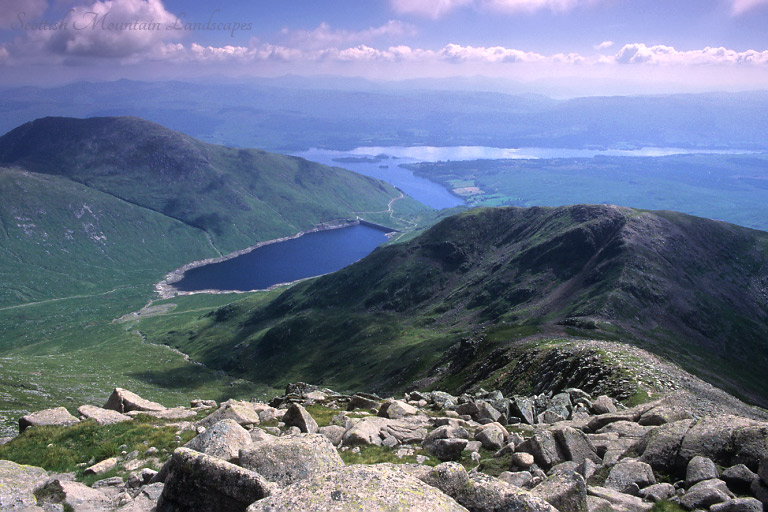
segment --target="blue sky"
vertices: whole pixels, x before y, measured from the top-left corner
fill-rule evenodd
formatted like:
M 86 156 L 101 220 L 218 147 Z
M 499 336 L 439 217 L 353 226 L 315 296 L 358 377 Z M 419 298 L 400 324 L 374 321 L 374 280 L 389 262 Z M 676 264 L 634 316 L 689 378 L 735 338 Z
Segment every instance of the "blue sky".
M 104 80 L 123 78 L 142 80 L 279 76 L 287 74 L 352 76 L 378 80 L 489 76 L 499 83 L 525 84 L 533 91 L 548 84 L 568 84 L 579 93 L 729 90 L 768 89 L 768 0 L 321 0 L 233 1 L 220 3 L 174 0 L 0 0 L 0 85 L 52 85 L 81 79 Z

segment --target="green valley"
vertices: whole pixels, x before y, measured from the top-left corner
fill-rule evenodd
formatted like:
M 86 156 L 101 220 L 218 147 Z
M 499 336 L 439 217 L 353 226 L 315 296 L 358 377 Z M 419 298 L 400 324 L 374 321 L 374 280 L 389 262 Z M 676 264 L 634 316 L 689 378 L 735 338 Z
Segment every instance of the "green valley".
M 638 345 L 668 358 L 737 395 L 764 405 L 768 383 L 764 377 L 768 307 L 768 234 L 720 222 L 665 211 L 651 212 L 617 206 L 579 206 L 572 207 L 475 209 L 447 218 L 408 242 L 379 248 L 365 259 L 338 272 L 297 284 L 273 299 L 247 298 L 214 310 L 169 321 L 160 317 L 142 320 L 141 329 L 159 342 L 173 346 L 211 367 L 253 381 L 280 385 L 300 379 L 345 389 L 358 387 L 386 391 L 432 386 L 459 392 L 491 379 L 494 386 L 510 391 L 532 384 L 524 377 L 539 346 L 566 339 L 604 339 Z
M 399 228 L 412 225 L 416 217 L 430 216 L 429 210 L 388 184 L 338 168 L 327 167 L 296 158 L 259 151 L 214 146 L 136 118 L 107 118 L 85 119 L 47 118 L 23 125 L 0 138 L 0 318 L 0 414 L 3 426 L 10 427 L 20 412 L 53 403 L 72 404 L 127 383 L 151 396 L 173 401 L 194 389 L 216 397 L 258 393 L 265 388 L 189 362 L 182 355 L 142 339 L 141 333 L 115 320 L 146 305 L 154 296 L 153 285 L 172 270 L 191 261 L 218 256 L 266 240 L 294 234 L 324 222 L 357 217 Z M 233 301 L 242 295 L 191 296 L 188 301 L 206 310 Z

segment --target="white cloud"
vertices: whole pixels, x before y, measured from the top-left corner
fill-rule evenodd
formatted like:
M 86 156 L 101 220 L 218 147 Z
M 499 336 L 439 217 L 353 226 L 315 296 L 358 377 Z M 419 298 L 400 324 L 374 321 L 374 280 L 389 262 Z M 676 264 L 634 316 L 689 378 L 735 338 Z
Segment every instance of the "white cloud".
M 732 14 L 737 16 L 745 13 L 746 12 L 763 5 L 768 5 L 768 0 L 730 0 L 732 3 Z
M 494 11 L 510 13 L 525 12 L 532 12 L 540 10 L 549 10 L 555 12 L 565 12 L 581 6 L 594 4 L 603 0 L 390 0 L 392 8 L 399 13 L 419 15 L 436 19 L 460 7 L 473 6 L 477 8 Z M 741 0 L 745 1 L 762 1 L 760 0 Z
M 391 0 L 391 5 L 394 10 L 399 13 L 418 15 L 436 19 L 457 8 L 472 4 L 476 0 Z
M 523 62 L 540 62 L 546 60 L 544 56 L 537 53 L 506 48 L 498 46 L 492 47 L 483 47 L 463 46 L 455 44 L 448 44 L 439 52 L 439 56 L 444 59 L 457 62 L 466 61 L 478 61 L 506 63 Z
M 32 21 L 43 15 L 47 9 L 49 3 L 45 0 L 3 0 L 0 4 L 0 28 L 6 29 L 11 27 L 11 24 L 19 24 Z
M 153 50 L 165 41 L 180 37 L 179 31 L 166 29 L 176 23 L 177 18 L 165 9 L 161 0 L 106 0 L 73 7 L 70 13 L 65 19 L 67 25 L 65 29 L 51 31 L 37 30 L 27 32 L 31 43 L 42 46 L 47 52 L 68 57 L 128 57 Z
M 556 12 L 565 12 L 581 6 L 594 4 L 598 0 L 482 0 L 481 5 L 486 8 L 497 11 L 512 12 L 518 12 L 525 11 L 530 12 L 547 9 Z
M 709 47 L 699 50 L 680 51 L 671 46 L 661 45 L 647 46 L 642 43 L 625 44 L 614 57 L 615 62 L 621 64 L 647 64 L 670 65 L 761 65 L 768 64 L 768 50 L 764 51 L 749 50 L 741 52 L 720 47 Z
M 614 43 L 613 41 L 607 40 L 609 41 L 604 41 L 599 44 L 593 47 L 597 50 L 603 50 L 611 47 L 615 44 Z
M 290 42 L 297 46 L 309 48 L 322 48 L 359 43 L 369 43 L 373 40 L 388 37 L 401 37 L 415 33 L 415 27 L 397 20 L 391 20 L 383 25 L 359 31 L 351 31 L 331 28 L 327 23 L 323 22 L 318 27 L 310 31 L 304 30 L 290 31 L 285 29 L 281 32 L 287 36 Z

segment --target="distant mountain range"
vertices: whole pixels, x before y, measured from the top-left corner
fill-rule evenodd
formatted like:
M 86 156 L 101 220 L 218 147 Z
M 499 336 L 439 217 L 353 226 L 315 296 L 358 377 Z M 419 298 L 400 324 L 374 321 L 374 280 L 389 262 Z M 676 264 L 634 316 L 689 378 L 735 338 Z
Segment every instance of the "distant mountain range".
M 639 210 L 612 206 L 574 206 L 570 207 L 475 209 L 447 218 L 410 242 L 379 248 L 363 260 L 336 273 L 295 285 L 267 304 L 247 299 L 221 308 L 157 337 L 209 366 L 255 380 L 277 384 L 298 379 L 331 385 L 395 390 L 426 383 L 458 391 L 487 380 L 501 388 L 518 378 L 526 356 L 540 342 L 572 337 L 618 340 L 648 348 L 677 362 L 721 386 L 764 406 L 768 404 L 768 381 L 763 370 L 768 363 L 768 233 L 672 212 Z
M 53 88 L 22 87 L 4 90 L 0 102 L 0 133 L 40 117 L 53 115 L 79 117 L 130 115 L 144 118 L 210 143 L 278 150 L 301 150 L 313 147 L 345 149 L 361 146 L 433 145 L 438 146 L 479 145 L 502 147 L 627 148 L 666 147 L 738 149 L 768 149 L 764 135 L 768 130 L 768 119 L 762 114 L 768 107 L 768 92 L 592 97 L 557 100 L 538 95 L 444 89 L 446 83 L 414 82 L 386 84 L 339 78 L 297 79 L 288 78 L 229 84 L 203 84 L 179 82 L 142 82 L 126 80 L 100 83 L 80 82 Z

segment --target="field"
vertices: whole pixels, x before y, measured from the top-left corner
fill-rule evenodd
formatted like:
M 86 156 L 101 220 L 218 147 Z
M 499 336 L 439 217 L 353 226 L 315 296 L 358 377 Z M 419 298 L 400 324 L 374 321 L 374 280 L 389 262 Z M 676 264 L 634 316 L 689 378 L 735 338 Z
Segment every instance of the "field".
M 673 210 L 762 230 L 768 230 L 768 155 L 706 155 L 702 154 L 659 157 L 608 157 L 527 160 L 485 160 L 427 163 L 408 165 L 418 175 L 435 181 L 458 194 L 471 206 L 553 206 L 586 203 L 593 204 L 611 204 L 657 210 Z

